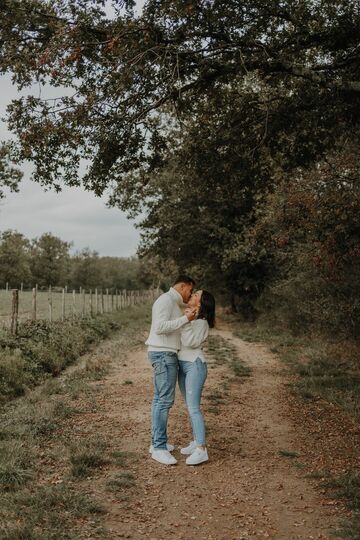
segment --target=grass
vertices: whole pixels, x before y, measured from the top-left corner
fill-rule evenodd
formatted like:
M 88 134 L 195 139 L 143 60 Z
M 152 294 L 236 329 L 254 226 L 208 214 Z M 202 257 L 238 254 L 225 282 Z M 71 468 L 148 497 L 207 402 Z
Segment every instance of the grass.
M 243 323 L 238 320 L 234 324 L 234 335 L 248 341 L 260 341 L 269 344 L 272 352 L 277 355 L 298 377 L 292 389 L 303 399 L 310 400 L 321 398 L 336 404 L 360 421 L 360 368 L 357 359 L 359 355 L 359 345 L 355 343 L 326 339 L 320 336 L 305 335 L 297 336 L 290 335 L 288 330 L 277 327 L 269 329 L 264 322 L 260 321 L 256 324 Z M 233 316 L 232 320 L 236 321 Z
M 110 462 L 109 459 L 105 457 L 104 453 L 107 445 L 105 441 L 99 438 L 95 437 L 96 438 L 82 439 L 75 444 L 71 444 L 70 449 L 71 474 L 75 477 L 86 477 L 91 474 L 92 470 L 100 467 Z
M 297 452 L 286 450 L 279 450 L 279 454 L 285 457 L 289 457 L 292 458 L 299 457 L 299 454 Z
M 126 472 L 117 473 L 111 478 L 107 481 L 107 489 L 114 492 L 121 491 L 128 488 L 135 486 L 135 478 L 133 474 L 129 472 L 125 471 Z
M 230 366 L 236 378 L 248 377 L 251 373 L 251 369 L 240 359 L 236 347 L 228 340 L 220 336 L 214 335 L 210 335 L 208 339 L 207 354 L 216 366 L 227 364 Z
M 86 481 L 86 476 L 103 475 L 103 468 L 108 466 L 125 468 L 131 457 L 130 453 L 112 450 L 108 442 L 101 436 L 81 435 L 82 430 L 74 429 L 73 424 L 82 413 L 97 410 L 96 395 L 98 389 L 92 382 L 111 368 L 110 360 L 114 358 L 120 367 L 122 363 L 118 356 L 118 350 L 125 352 L 137 344 L 145 323 L 149 322 L 150 306 L 138 306 L 125 313 L 115 313 L 111 328 L 122 326 L 114 344 L 109 341 L 99 346 L 83 360 L 59 377 L 45 379 L 44 384 L 36 387 L 16 399 L 4 401 L 0 409 L 0 538 L 10 540 L 76 540 L 95 537 L 107 537 L 102 524 L 103 509 L 91 494 L 91 483 Z M 117 500 L 127 500 L 129 489 L 135 480 L 124 469 L 113 477 L 119 484 L 114 486 Z M 98 321 L 91 321 L 91 325 L 98 325 Z M 97 330 L 87 329 L 91 334 Z
M 343 499 L 346 505 L 353 513 L 351 517 L 341 522 L 341 528 L 337 535 L 342 537 L 356 539 L 360 538 L 360 469 L 355 469 L 338 476 L 329 478 L 322 483 L 325 487 L 333 491 L 334 496 Z

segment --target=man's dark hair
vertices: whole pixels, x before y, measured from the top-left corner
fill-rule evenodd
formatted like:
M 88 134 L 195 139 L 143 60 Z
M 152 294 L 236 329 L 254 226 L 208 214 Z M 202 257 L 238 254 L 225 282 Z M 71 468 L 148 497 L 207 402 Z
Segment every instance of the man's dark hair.
M 195 285 L 195 283 L 194 279 L 193 279 L 187 275 L 183 274 L 185 275 L 178 275 L 178 276 L 174 282 L 173 285 L 175 285 L 179 283 L 183 283 Z
M 213 295 L 204 289 L 202 292 L 199 312 L 197 319 L 203 319 L 207 320 L 210 328 L 213 328 L 215 324 L 215 299 Z

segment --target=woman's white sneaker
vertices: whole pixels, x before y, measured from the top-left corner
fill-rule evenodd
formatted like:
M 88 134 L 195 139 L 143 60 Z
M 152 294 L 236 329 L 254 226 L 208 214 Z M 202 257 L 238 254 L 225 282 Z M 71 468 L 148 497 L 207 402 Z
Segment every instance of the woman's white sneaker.
M 193 453 L 186 459 L 186 464 L 189 465 L 197 465 L 202 463 L 208 461 L 208 456 L 207 449 L 203 450 L 201 448 L 197 447 Z
M 156 449 L 152 452 L 151 456 L 153 459 L 163 464 L 168 465 L 173 465 L 177 463 L 177 460 L 172 456 L 168 450 L 160 449 Z
M 180 452 L 184 455 L 190 455 L 196 450 L 197 446 L 196 441 L 191 441 L 189 445 L 187 447 L 181 448 Z
M 171 452 L 175 450 L 175 446 L 168 443 L 167 444 L 167 449 L 170 453 Z M 154 448 L 152 444 L 149 449 L 149 453 L 151 454 L 154 450 Z

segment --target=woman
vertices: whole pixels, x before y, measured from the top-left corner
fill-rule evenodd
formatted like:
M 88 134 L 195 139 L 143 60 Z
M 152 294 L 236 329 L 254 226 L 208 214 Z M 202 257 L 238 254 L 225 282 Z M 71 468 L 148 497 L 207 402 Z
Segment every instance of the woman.
M 205 443 L 205 423 L 200 408 L 200 404 L 202 391 L 207 375 L 207 365 L 202 349 L 202 345 L 207 338 L 210 328 L 214 327 L 215 317 L 215 299 L 210 293 L 204 290 L 198 290 L 191 297 L 188 304 L 189 308 L 198 310 L 197 318 L 181 328 L 181 349 L 178 354 L 179 362 L 179 371 L 178 380 L 180 389 L 188 409 L 193 432 L 194 440 L 186 447 L 181 449 L 181 453 L 189 456 L 186 460 L 187 465 L 196 465 L 204 462 L 208 460 L 208 455 Z

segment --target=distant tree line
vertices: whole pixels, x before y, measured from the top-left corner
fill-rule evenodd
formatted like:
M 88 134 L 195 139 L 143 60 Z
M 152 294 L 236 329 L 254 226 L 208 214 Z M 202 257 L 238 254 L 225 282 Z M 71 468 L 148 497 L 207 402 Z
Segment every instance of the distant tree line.
M 24 288 L 33 287 L 37 284 L 39 288 L 46 288 L 50 285 L 54 287 L 61 287 L 94 289 L 95 288 L 124 289 L 133 290 L 150 287 L 154 280 L 137 257 L 107 257 L 99 256 L 96 252 L 86 248 L 73 254 L 70 253 L 71 243 L 64 241 L 50 233 L 46 233 L 38 238 L 30 240 L 20 233 L 11 229 L 0 233 L 0 287 L 20 288 L 22 283 Z

